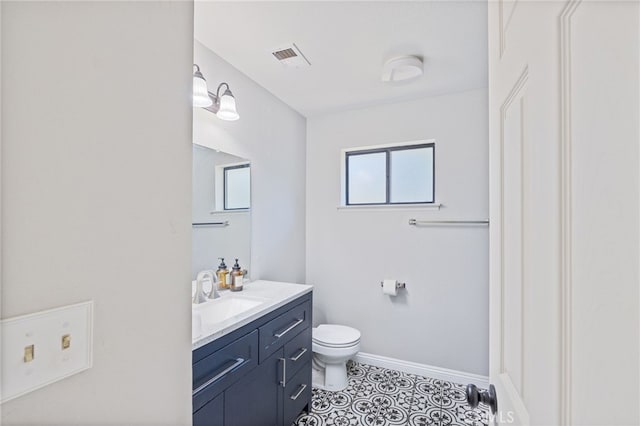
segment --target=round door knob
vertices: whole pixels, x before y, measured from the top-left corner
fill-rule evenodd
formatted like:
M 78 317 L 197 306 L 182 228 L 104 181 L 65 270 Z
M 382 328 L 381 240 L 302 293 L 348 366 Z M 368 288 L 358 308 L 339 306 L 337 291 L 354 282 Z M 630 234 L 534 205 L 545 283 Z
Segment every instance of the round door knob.
M 472 409 L 478 407 L 479 403 L 483 403 L 489 406 L 492 414 L 495 414 L 497 411 L 497 396 L 494 385 L 490 385 L 488 391 L 481 391 L 473 384 L 468 384 L 466 390 L 467 402 Z

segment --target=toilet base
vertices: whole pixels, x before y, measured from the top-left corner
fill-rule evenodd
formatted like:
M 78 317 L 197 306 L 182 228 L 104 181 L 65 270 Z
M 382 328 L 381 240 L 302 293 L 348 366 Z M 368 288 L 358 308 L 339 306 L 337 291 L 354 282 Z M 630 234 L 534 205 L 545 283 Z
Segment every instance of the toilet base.
M 347 373 L 346 362 L 334 364 L 326 364 L 323 368 L 319 368 L 315 362 L 314 364 L 312 374 L 312 381 L 313 387 L 330 391 L 338 391 L 343 390 L 348 387 L 348 377 Z

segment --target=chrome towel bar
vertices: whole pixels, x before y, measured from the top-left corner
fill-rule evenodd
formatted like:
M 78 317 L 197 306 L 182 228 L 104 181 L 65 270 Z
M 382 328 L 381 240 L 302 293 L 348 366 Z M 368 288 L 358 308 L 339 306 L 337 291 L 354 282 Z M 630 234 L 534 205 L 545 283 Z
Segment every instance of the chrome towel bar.
M 221 222 L 210 222 L 196 223 L 192 223 L 192 227 L 203 227 L 207 226 L 216 227 L 224 227 L 229 226 L 229 222 L 228 221 L 225 221 Z

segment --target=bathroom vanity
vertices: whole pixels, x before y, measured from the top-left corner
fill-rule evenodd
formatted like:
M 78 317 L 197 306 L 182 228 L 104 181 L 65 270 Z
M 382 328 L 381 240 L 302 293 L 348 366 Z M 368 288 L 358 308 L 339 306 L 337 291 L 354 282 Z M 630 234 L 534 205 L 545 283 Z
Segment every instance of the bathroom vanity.
M 223 292 L 222 297 L 194 307 L 194 326 L 199 328 L 193 341 L 192 361 L 193 365 L 193 426 L 222 425 L 245 426 L 268 425 L 291 425 L 302 410 L 310 410 L 311 399 L 312 321 L 312 286 L 268 281 L 258 281 L 247 284 L 243 292 L 237 293 Z

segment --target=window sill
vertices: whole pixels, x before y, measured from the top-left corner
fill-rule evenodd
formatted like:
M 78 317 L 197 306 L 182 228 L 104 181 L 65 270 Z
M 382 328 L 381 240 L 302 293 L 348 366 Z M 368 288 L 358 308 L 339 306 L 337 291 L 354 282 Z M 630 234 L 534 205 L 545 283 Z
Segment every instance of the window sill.
M 250 211 L 250 209 L 236 209 L 232 210 L 227 210 L 211 211 L 210 214 L 211 215 L 232 214 L 237 213 L 245 213 Z
M 339 211 L 351 211 L 349 210 L 358 211 L 373 211 L 396 210 L 439 210 L 444 206 L 440 203 L 432 203 L 430 204 L 396 204 L 374 205 L 360 205 L 338 206 L 337 209 Z

